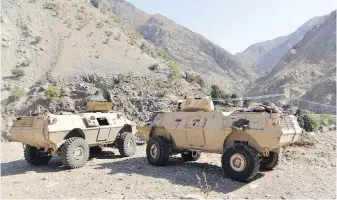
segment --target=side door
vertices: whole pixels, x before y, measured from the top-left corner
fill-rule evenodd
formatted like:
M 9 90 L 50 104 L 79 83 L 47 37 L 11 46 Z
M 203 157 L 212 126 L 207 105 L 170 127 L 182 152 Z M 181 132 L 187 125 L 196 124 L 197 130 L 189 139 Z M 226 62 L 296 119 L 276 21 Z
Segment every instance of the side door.
M 97 119 L 99 126 L 99 130 L 96 141 L 98 142 L 107 141 L 108 141 L 110 132 L 111 130 L 111 120 L 109 124 L 109 122 L 108 118 L 104 116 L 99 116 L 95 119 Z
M 203 148 L 205 147 L 204 128 L 205 127 L 207 118 L 203 116 L 199 116 L 197 115 L 195 116 L 190 116 L 187 120 L 186 127 L 185 125 L 185 130 L 187 138 L 188 143 L 191 149 L 192 148 Z
M 112 118 L 111 116 L 111 123 L 110 132 L 108 137 L 109 141 L 114 141 L 116 138 L 119 132 L 123 127 L 125 123 L 125 121 L 123 117 L 123 115 L 114 113 L 115 114 L 111 114 Z

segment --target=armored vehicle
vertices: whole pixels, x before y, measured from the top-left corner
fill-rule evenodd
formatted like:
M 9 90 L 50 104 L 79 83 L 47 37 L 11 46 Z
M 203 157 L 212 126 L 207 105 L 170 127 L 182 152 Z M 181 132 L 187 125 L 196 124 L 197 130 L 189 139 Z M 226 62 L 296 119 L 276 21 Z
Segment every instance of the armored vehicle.
M 76 114 L 71 113 L 53 114 L 47 112 L 41 113 L 41 109 L 38 115 L 32 116 L 22 116 L 17 118 L 14 122 L 9 132 L 13 140 L 24 143 L 24 157 L 29 164 L 37 166 L 47 164 L 50 160 L 52 156 L 60 156 L 63 165 L 67 168 L 78 168 L 83 167 L 89 158 L 90 153 L 99 154 L 104 146 L 118 148 L 121 156 L 126 157 L 134 155 L 136 150 L 136 138 L 135 133 L 137 132 L 136 125 L 126 118 L 126 116 L 122 113 L 110 111 L 113 105 L 111 95 L 107 90 L 103 89 L 102 92 L 98 91 L 90 97 L 87 103 L 88 112 Z
M 136 126 L 139 132 L 147 141 L 146 153 L 149 164 L 157 166 L 162 166 L 166 164 L 171 155 L 181 154 L 183 160 L 188 161 L 194 161 L 198 160 L 202 152 L 222 154 L 221 161 L 224 172 L 233 180 L 244 182 L 252 180 L 256 175 L 259 169 L 270 170 L 274 168 L 278 163 L 278 156 L 280 148 L 293 142 L 297 141 L 302 131 L 294 115 L 286 115 L 277 109 L 259 106 L 252 109 L 242 110 L 230 112 L 215 112 L 213 102 L 210 97 L 202 98 L 188 98 L 178 102 L 177 111 L 171 112 L 156 112 L 152 119 L 144 124 Z

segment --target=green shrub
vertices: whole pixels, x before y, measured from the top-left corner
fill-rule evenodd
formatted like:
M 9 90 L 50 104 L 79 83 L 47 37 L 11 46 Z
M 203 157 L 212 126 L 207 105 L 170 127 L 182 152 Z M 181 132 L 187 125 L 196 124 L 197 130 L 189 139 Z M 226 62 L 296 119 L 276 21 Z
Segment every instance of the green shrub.
M 305 114 L 303 117 L 304 124 L 303 128 L 308 132 L 310 132 L 318 130 L 320 126 L 319 119 L 314 116 L 315 115 L 309 114 Z
M 118 81 L 120 81 L 121 82 L 125 80 L 126 76 L 125 74 L 120 73 L 120 75 L 119 73 L 117 77 Z
M 301 128 L 304 128 L 304 121 L 303 116 L 299 116 L 297 119 L 298 123 Z
M 38 44 L 42 39 L 42 37 L 40 36 L 36 36 L 35 39 Z
M 335 122 L 334 118 L 330 115 L 326 114 L 321 114 L 320 116 L 319 114 L 319 119 L 320 125 L 324 126 L 328 126 L 334 124 Z
M 204 91 L 207 95 L 211 95 L 211 93 L 212 89 L 210 84 L 206 83 L 204 87 Z
M 114 17 L 114 22 L 116 23 L 120 23 L 121 21 L 121 19 L 117 17 Z
M 20 98 L 24 96 L 25 94 L 25 90 L 26 89 L 17 87 L 15 88 L 11 91 L 11 95 L 15 97 L 16 98 Z
M 324 117 L 324 115 L 321 119 L 319 116 L 316 116 L 311 112 L 307 110 L 304 110 L 298 109 L 295 114 L 296 117 L 297 115 L 297 120 L 299 124 L 299 126 L 308 132 L 310 132 L 315 131 L 319 129 L 321 125 L 321 121 Z
M 25 74 L 24 70 L 19 68 L 16 68 L 11 70 L 12 74 L 16 77 L 20 77 L 25 75 Z
M 61 97 L 60 96 L 60 90 L 56 87 L 51 86 L 50 88 L 49 86 L 45 92 L 46 97 L 50 99 L 57 98 Z
M 170 57 L 166 52 L 161 49 L 157 48 L 156 50 L 157 56 L 163 58 L 163 59 L 168 61 L 170 58 Z
M 171 60 L 169 60 L 167 65 L 171 68 L 172 72 L 173 77 L 174 76 L 177 76 L 179 73 L 180 69 L 178 64 Z
M 137 30 L 135 32 L 134 30 L 133 36 L 136 37 L 134 38 L 138 40 L 143 39 L 143 37 L 139 31 Z

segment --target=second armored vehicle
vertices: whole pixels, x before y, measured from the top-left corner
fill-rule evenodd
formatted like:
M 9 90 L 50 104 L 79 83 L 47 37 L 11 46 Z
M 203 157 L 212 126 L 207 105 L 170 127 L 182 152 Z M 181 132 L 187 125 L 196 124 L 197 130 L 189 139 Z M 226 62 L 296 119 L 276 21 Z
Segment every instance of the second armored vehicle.
M 278 163 L 278 154 L 280 148 L 292 142 L 297 141 L 302 131 L 294 115 L 286 115 L 271 109 L 267 112 L 262 106 L 254 111 L 228 112 L 214 112 L 214 108 L 212 100 L 209 97 L 196 99 L 188 98 L 179 102 L 177 112 L 158 112 L 151 121 L 143 125 L 137 126 L 138 131 L 142 134 L 147 141 L 147 146 L 146 153 L 148 161 L 151 165 L 162 166 L 166 164 L 172 154 L 180 154 L 185 161 L 194 161 L 198 160 L 202 152 L 222 154 L 221 161 L 224 172 L 231 178 L 235 180 L 244 182 L 252 180 L 256 175 L 259 169 L 273 169 Z
M 28 163 L 36 166 L 48 164 L 52 156 L 60 156 L 64 166 L 68 168 L 78 168 L 84 166 L 89 157 L 89 153 L 97 153 L 101 151 L 103 146 L 117 147 L 122 157 L 126 157 L 134 155 L 136 150 L 136 138 L 135 133 L 137 132 L 136 125 L 126 118 L 126 116 L 122 113 L 111 111 L 112 105 L 111 95 L 106 89 L 101 93 L 97 92 L 95 95 L 91 96 L 88 102 L 88 112 L 77 114 L 54 114 L 46 113 L 35 116 L 22 116 L 17 118 L 14 123 L 9 132 L 13 139 L 24 144 L 24 157 Z

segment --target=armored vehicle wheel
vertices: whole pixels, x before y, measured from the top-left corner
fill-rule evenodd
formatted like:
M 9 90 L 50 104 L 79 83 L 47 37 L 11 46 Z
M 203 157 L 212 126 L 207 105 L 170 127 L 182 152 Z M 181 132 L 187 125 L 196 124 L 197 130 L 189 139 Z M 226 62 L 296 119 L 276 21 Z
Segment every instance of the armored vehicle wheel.
M 222 156 L 222 167 L 224 171 L 231 179 L 242 182 L 247 182 L 251 180 L 251 179 L 255 177 L 259 169 L 259 160 L 258 153 L 253 149 L 249 146 L 244 144 L 235 144 L 235 145 L 227 148 L 224 152 Z
M 142 136 L 138 133 L 135 135 L 137 136 L 137 140 L 136 141 L 137 145 L 142 145 L 146 144 L 146 142 L 143 136 Z
M 42 154 L 43 150 L 43 148 L 39 149 L 35 148 L 37 147 L 31 147 L 33 146 L 26 145 L 24 151 L 24 157 L 27 162 L 28 163 L 35 166 L 46 165 L 50 160 L 52 156 L 46 156 Z
M 128 157 L 134 155 L 136 152 L 136 137 L 130 132 L 123 132 L 118 139 L 118 149 L 122 157 Z
M 94 146 L 89 148 L 91 156 L 92 155 L 98 155 L 102 153 L 102 148 L 99 146 Z
M 279 153 L 277 152 L 271 151 L 270 153 L 269 151 L 269 156 L 267 157 L 263 157 L 261 161 L 260 162 L 260 169 L 268 170 L 272 170 L 273 168 L 277 167 L 278 163 Z
M 187 162 L 188 161 L 195 161 L 199 159 L 201 155 L 201 153 L 197 152 L 188 151 L 187 154 L 181 153 L 181 155 L 183 159 L 183 160 Z
M 63 164 L 66 168 L 70 168 L 70 169 L 83 167 L 87 161 L 89 157 L 89 147 L 87 143 L 83 138 L 79 137 L 72 137 L 68 139 L 60 146 L 61 152 L 61 160 Z
M 148 162 L 152 165 L 158 166 L 162 166 L 166 164 L 169 159 L 170 153 L 169 145 L 169 141 L 166 138 L 159 136 L 155 137 L 153 137 L 148 141 L 146 149 L 147 158 Z

